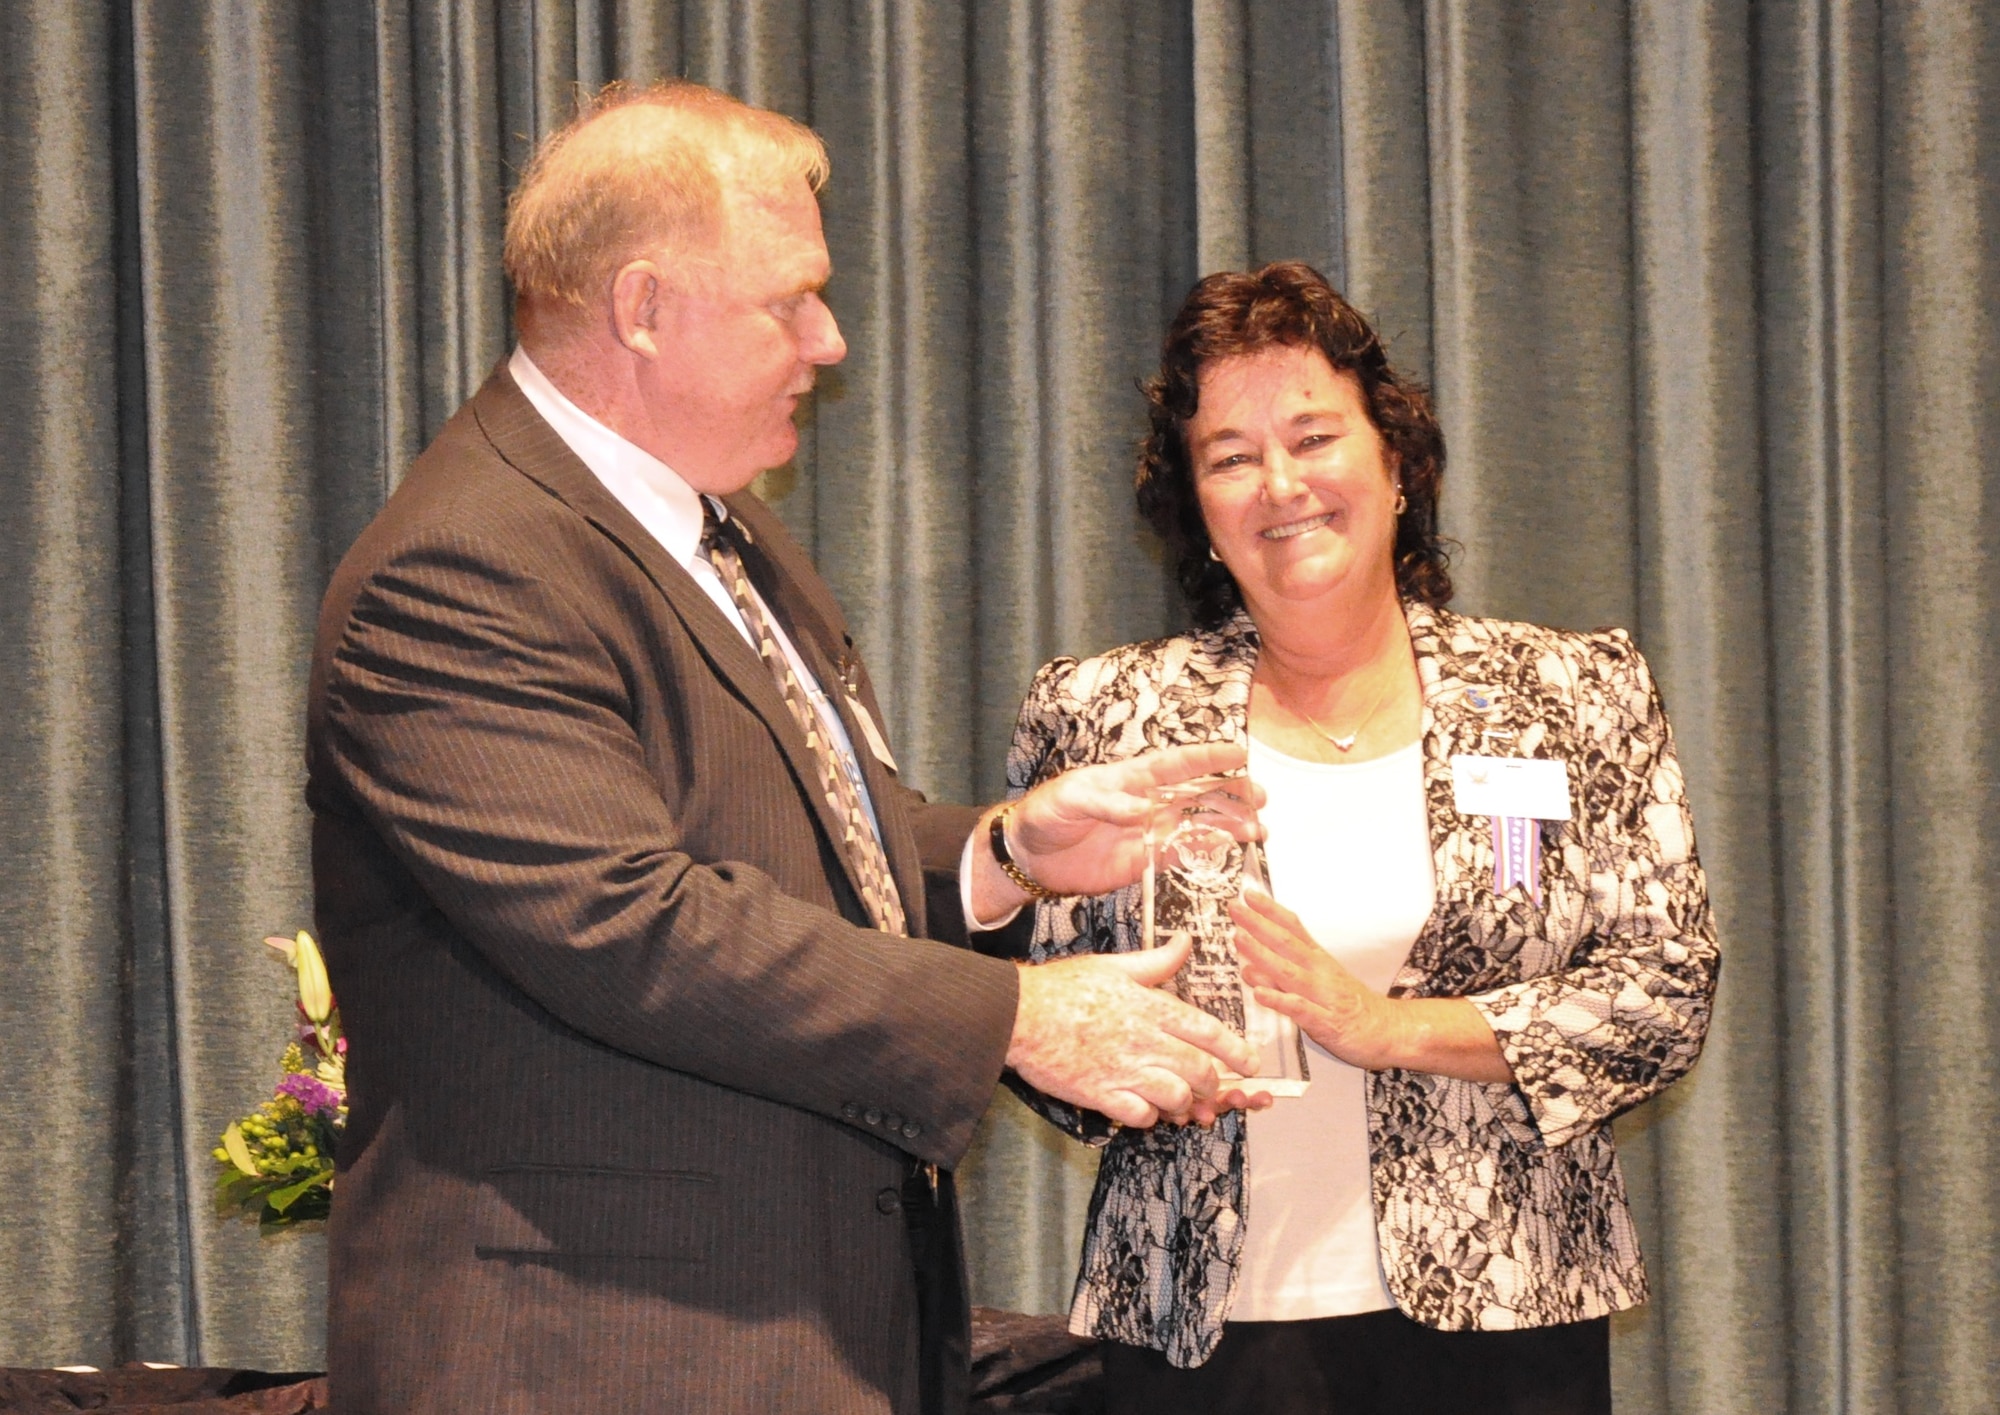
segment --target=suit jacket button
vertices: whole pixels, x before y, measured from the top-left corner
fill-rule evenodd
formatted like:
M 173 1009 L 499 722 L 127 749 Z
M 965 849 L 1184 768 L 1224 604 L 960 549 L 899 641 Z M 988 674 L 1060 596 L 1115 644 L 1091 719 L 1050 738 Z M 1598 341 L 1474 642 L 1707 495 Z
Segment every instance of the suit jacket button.
M 899 1133 L 903 1123 L 903 1119 L 898 1113 L 890 1112 L 884 1118 L 884 1125 L 891 1134 Z
M 843 1118 L 852 1121 L 860 1117 L 861 1108 L 857 1103 L 849 1102 L 842 1106 L 841 1111 Z
M 894 1214 L 901 1209 L 901 1199 L 897 1190 L 893 1187 L 880 1190 L 874 1199 L 877 1211 L 885 1215 Z
M 865 1123 L 870 1126 L 878 1126 L 882 1120 L 882 1112 L 877 1108 L 871 1107 L 866 1110 L 864 1117 Z
M 914 1121 L 910 1121 L 901 1126 L 901 1132 L 904 1138 L 914 1140 L 922 1134 L 922 1128 L 920 1124 Z

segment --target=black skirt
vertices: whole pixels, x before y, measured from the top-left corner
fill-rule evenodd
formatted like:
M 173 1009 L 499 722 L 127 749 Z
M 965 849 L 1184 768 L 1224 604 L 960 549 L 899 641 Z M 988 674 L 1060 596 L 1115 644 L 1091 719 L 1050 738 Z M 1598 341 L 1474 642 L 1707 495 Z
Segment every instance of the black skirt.
M 1200 1367 L 1176 1369 L 1157 1351 L 1107 1341 L 1103 1348 L 1106 1409 L 1112 1415 L 1390 1415 L 1611 1415 L 1608 1318 L 1507 1332 L 1443 1332 L 1420 1325 L 1394 1309 L 1364 1314 L 1296 1321 L 1228 1323 L 1216 1352 Z

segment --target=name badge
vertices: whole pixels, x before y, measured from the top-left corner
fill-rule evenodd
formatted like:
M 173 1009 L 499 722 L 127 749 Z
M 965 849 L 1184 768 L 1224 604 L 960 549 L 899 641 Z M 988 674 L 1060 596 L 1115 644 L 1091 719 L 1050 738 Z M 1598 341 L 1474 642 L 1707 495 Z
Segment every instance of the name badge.
M 853 693 L 849 692 L 846 697 L 853 718 L 858 722 L 870 751 L 881 764 L 893 773 L 899 773 L 899 769 L 880 730 L 869 711 Z
M 1513 758 L 1460 754 L 1451 758 L 1456 809 L 1464 815 L 1539 820 L 1569 820 L 1572 814 L 1567 763 L 1561 760 Z

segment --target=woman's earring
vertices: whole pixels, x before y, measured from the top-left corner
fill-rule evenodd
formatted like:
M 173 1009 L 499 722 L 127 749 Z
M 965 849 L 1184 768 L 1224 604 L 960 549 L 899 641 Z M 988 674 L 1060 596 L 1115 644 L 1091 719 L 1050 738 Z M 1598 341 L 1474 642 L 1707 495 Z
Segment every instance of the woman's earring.
M 1399 486 L 1397 492 L 1397 497 L 1394 507 L 1394 514 L 1399 517 L 1404 514 L 1408 507 L 1407 498 Z
M 1207 551 L 1209 560 L 1220 563 L 1221 559 L 1212 544 Z

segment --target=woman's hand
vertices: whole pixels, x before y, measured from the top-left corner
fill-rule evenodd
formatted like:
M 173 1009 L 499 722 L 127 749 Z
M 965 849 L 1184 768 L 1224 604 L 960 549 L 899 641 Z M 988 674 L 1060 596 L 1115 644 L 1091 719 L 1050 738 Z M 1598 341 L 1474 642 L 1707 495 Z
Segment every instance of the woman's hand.
M 1252 887 L 1231 908 L 1243 976 L 1259 1003 L 1294 1020 L 1308 1037 L 1340 1060 L 1364 1069 L 1408 1068 L 1480 1082 L 1512 1083 L 1513 1072 L 1484 1016 L 1465 998 L 1394 999 L 1372 992 L 1307 933 L 1297 917 L 1266 892 Z
M 1295 1021 L 1307 1036 L 1338 1058 L 1358 1067 L 1375 1068 L 1394 1063 L 1382 1060 L 1393 1023 L 1388 1011 L 1392 1001 L 1368 989 L 1306 932 L 1296 915 L 1263 890 L 1251 887 L 1231 908 L 1244 981 L 1252 986 L 1259 1003 Z

